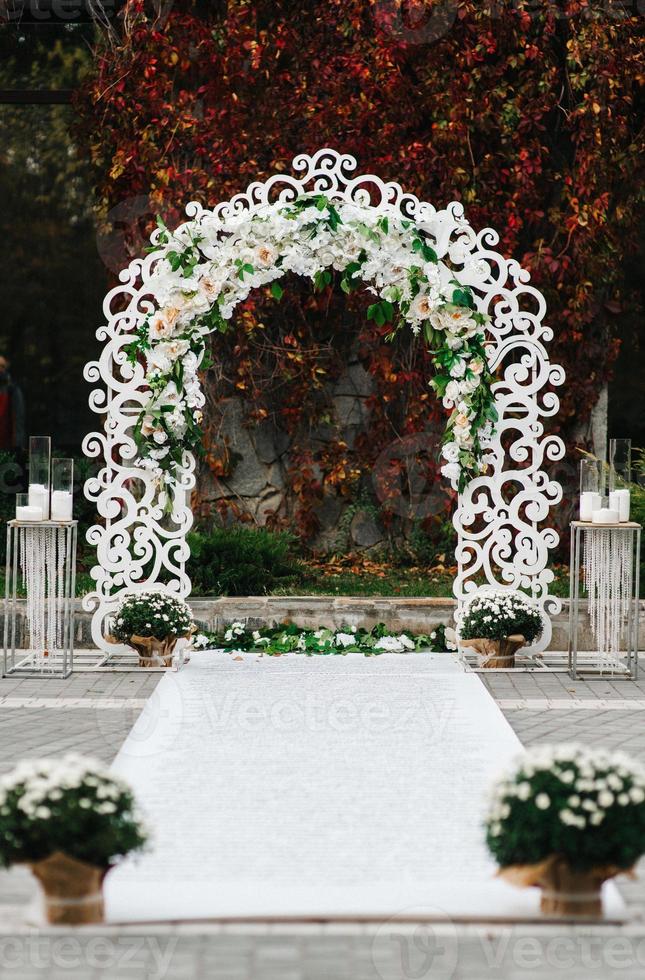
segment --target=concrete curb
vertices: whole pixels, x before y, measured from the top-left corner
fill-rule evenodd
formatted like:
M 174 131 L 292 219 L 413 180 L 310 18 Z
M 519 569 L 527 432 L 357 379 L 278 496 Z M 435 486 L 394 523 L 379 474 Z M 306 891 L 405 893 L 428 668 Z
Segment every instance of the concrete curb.
M 369 628 L 383 621 L 390 629 L 418 633 L 428 632 L 441 623 L 451 623 L 455 605 L 454 599 L 440 597 L 436 598 L 316 596 L 250 596 L 233 597 L 195 598 L 189 601 L 196 620 L 202 628 L 216 631 L 234 620 L 244 620 L 254 627 L 292 621 L 301 626 L 337 628 L 344 626 Z M 568 648 L 568 600 L 562 600 L 562 611 L 553 618 L 553 634 L 549 649 L 562 651 Z M 94 647 L 90 631 L 91 614 L 82 611 L 80 598 L 75 603 L 75 647 Z M 594 646 L 586 610 L 586 603 L 582 602 L 583 617 L 579 637 L 579 650 L 592 650 Z M 23 646 L 25 634 L 25 600 L 18 600 L 18 647 Z M 645 649 L 645 600 L 640 601 L 639 651 Z

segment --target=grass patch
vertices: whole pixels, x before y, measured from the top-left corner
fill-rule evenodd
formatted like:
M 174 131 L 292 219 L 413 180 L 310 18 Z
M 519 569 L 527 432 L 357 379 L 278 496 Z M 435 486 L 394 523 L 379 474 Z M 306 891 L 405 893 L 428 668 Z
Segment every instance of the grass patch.
M 385 563 L 376 563 L 351 557 L 328 562 L 302 563 L 300 573 L 289 580 L 289 584 L 280 584 L 267 590 L 248 594 L 332 596 L 412 598 L 419 597 L 454 598 L 452 590 L 456 569 L 435 570 L 418 567 L 398 567 Z M 569 591 L 568 567 L 555 568 L 556 578 L 550 589 L 550 594 L 568 599 Z M 76 596 L 81 597 L 94 589 L 94 581 L 87 572 L 78 572 L 76 582 Z M 192 597 L 217 597 L 219 593 L 202 589 L 198 580 L 193 585 Z M 5 579 L 4 570 L 0 574 L 0 595 L 4 596 Z M 18 594 L 24 597 L 24 590 Z

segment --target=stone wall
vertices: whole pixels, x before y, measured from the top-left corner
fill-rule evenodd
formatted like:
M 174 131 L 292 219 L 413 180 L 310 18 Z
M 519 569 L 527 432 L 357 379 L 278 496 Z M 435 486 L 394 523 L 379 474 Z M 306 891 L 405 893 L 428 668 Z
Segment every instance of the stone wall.
M 231 397 L 221 403 L 220 438 L 226 441 L 230 454 L 230 475 L 216 479 L 203 465 L 198 484 L 202 500 L 213 505 L 224 502 L 232 505 L 259 525 L 264 525 L 269 517 L 275 514 L 289 518 L 293 515 L 294 501 L 290 499 L 287 478 L 291 440 L 287 432 L 272 421 L 248 424 L 244 398 Z M 364 431 L 368 420 L 367 400 L 373 392 L 373 379 L 357 360 L 352 360 L 340 378 L 329 387 L 329 422 L 316 425 L 310 436 L 312 447 L 316 450 L 339 438 L 352 450 L 359 434 Z M 315 510 L 322 529 L 312 545 L 325 552 L 339 546 L 343 549 L 369 550 L 381 545 L 385 539 L 385 533 L 377 518 L 369 511 L 346 514 L 352 501 L 341 497 L 331 487 Z

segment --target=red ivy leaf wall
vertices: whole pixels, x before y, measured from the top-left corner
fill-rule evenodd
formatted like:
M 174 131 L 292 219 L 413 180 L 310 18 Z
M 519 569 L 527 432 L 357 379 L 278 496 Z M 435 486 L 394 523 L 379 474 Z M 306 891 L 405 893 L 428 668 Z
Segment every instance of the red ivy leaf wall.
M 501 249 L 530 269 L 534 283 L 545 293 L 554 339 L 551 356 L 568 371 L 558 424 L 568 440 L 579 435 L 616 358 L 619 329 L 638 309 L 625 275 L 625 259 L 636 251 L 641 133 L 638 100 L 643 74 L 642 19 L 626 4 L 518 0 L 400 3 L 395 0 L 319 0 L 314 4 L 269 0 L 162 4 L 128 0 L 114 35 L 102 38 L 96 50 L 95 69 L 79 99 L 82 129 L 94 163 L 101 216 L 131 200 L 148 199 L 149 209 L 129 231 L 126 245 L 136 254 L 158 211 L 172 227 L 190 199 L 213 204 L 276 171 L 287 169 L 294 154 L 328 145 L 356 155 L 361 170 L 373 171 L 439 206 L 461 199 L 473 226 L 491 225 L 501 233 Z M 274 418 L 292 439 L 289 504 L 275 519 L 295 524 L 305 538 L 317 533 L 317 508 L 328 492 L 350 498 L 369 483 L 372 468 L 385 447 L 436 425 L 439 410 L 427 387 L 428 357 L 409 345 L 389 345 L 364 318 L 364 305 L 329 290 L 315 297 L 307 285 L 293 281 L 279 307 L 263 294 L 245 304 L 230 335 L 213 339 L 218 369 L 210 380 L 211 409 L 206 434 L 207 462 L 219 477 L 235 462 L 217 437 L 219 396 L 244 395 L 251 422 Z M 339 436 L 319 445 L 315 435 L 329 422 L 328 384 L 339 377 L 349 356 L 356 356 L 375 381 L 366 430 L 350 447 Z M 386 523 L 398 512 L 388 495 L 400 493 L 401 481 L 394 477 L 378 501 Z M 436 460 L 423 460 L 429 481 L 436 476 Z

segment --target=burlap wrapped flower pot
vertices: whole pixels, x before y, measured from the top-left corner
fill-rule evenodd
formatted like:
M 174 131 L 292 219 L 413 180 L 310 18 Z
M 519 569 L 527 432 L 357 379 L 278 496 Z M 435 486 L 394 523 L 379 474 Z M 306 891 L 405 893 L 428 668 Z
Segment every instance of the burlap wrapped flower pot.
M 33 873 L 40 883 L 44 894 L 46 916 L 48 923 L 55 925 L 79 925 L 100 923 L 104 921 L 103 882 L 108 869 L 95 866 L 69 856 L 59 851 L 39 861 L 32 862 L 30 866 Z
M 517 634 L 498 640 L 483 638 L 461 639 L 461 646 L 465 648 L 471 648 L 475 650 L 478 656 L 478 667 L 483 668 L 511 669 L 515 667 L 515 653 L 526 644 L 525 636 Z
M 531 865 L 513 865 L 499 870 L 498 876 L 519 887 L 539 886 L 541 890 L 540 908 L 545 915 L 571 917 L 601 918 L 603 910 L 601 894 L 602 884 L 623 870 L 611 865 L 597 867 L 582 871 L 574 870 L 564 857 L 553 855 L 541 862 Z
M 190 639 L 196 628 L 192 618 L 191 610 L 184 600 L 171 593 L 156 590 L 123 594 L 113 616 L 111 633 L 106 636 L 107 642 L 128 644 L 137 652 L 139 667 L 172 667 L 175 648 L 179 639 Z
M 172 667 L 174 650 L 179 637 L 173 636 L 160 640 L 155 637 L 145 637 L 134 635 L 129 638 L 129 645 L 133 647 L 139 655 L 138 666 L 143 667 Z

